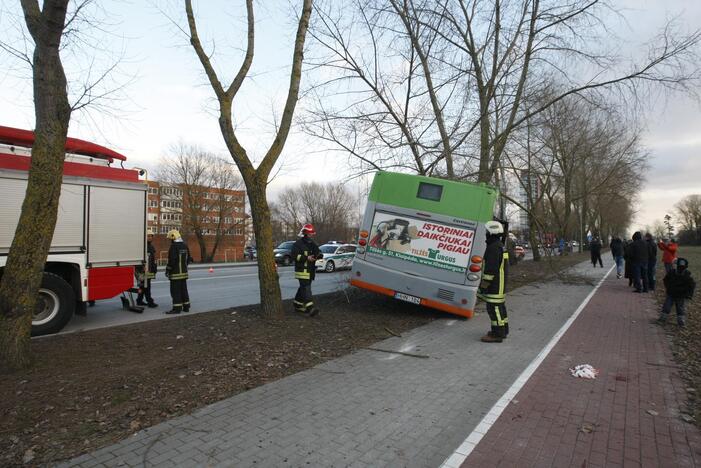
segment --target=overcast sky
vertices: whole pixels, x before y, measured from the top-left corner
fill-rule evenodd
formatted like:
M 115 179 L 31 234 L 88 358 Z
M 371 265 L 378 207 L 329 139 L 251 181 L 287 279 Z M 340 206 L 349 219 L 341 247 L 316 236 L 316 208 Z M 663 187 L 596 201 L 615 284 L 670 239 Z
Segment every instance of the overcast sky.
M 182 17 L 182 2 L 105 1 L 106 29 L 120 32 L 98 40 L 115 54 L 125 53 L 120 65 L 122 83 L 132 78 L 122 94 L 124 99 L 116 104 L 118 113 L 105 117 L 94 111 L 91 115 L 74 115 L 69 135 L 108 145 L 128 156 L 130 164 L 153 168 L 169 145 L 180 139 L 226 154 L 215 116 L 216 111 L 211 92 L 198 63 L 184 36 L 164 16 L 164 12 L 176 19 Z M 662 218 L 681 197 L 701 191 L 701 107 L 687 97 L 674 96 L 668 99 L 658 98 L 647 107 L 644 143 L 650 154 L 650 169 L 641 193 L 636 226 L 644 226 Z M 286 94 L 295 23 L 288 1 L 255 2 L 257 15 L 257 40 L 253 71 L 256 76 L 245 83 L 243 99 L 237 100 L 239 133 L 244 144 L 256 158 L 261 156 L 270 142 L 274 107 L 279 117 Z M 614 5 L 624 8 L 628 27 L 616 32 L 629 40 L 629 48 L 655 34 L 668 18 L 676 17 L 684 29 L 701 28 L 701 0 L 613 0 Z M 211 48 L 213 36 L 207 31 L 216 31 L 217 66 L 226 81 L 231 79 L 239 62 L 244 18 L 239 2 L 207 1 L 197 3 L 201 33 Z M 292 134 L 281 159 L 281 170 L 268 188 L 272 198 L 283 187 L 305 181 L 344 181 L 347 177 L 344 161 L 312 151 L 315 146 L 306 136 Z M 6 55 L 0 55 L 0 61 L 12 65 L 0 67 L 0 125 L 33 128 L 34 120 L 29 71 Z M 0 0 L 0 26 L 5 40 L 18 37 L 16 25 L 22 13 L 17 1 Z M 68 62 L 66 71 L 74 76 L 81 74 Z

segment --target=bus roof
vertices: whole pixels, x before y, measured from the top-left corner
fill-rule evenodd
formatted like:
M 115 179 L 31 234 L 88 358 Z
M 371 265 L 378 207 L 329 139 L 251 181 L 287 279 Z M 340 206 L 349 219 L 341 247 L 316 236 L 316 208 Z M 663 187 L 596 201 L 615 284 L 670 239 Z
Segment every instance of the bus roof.
M 458 218 L 486 222 L 493 219 L 493 211 L 498 192 L 497 188 L 484 184 L 476 184 L 416 175 L 388 172 L 378 172 L 375 176 L 369 196 L 370 201 L 406 208 L 452 216 Z M 436 190 L 436 186 L 443 187 Z M 429 190 L 424 193 L 424 189 Z

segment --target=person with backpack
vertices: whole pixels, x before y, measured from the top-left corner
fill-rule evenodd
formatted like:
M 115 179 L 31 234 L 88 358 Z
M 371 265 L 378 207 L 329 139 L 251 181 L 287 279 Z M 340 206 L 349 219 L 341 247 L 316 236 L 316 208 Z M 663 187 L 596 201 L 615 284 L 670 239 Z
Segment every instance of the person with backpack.
M 688 260 L 681 258 L 677 258 L 676 262 L 676 267 L 666 274 L 663 280 L 666 291 L 666 298 L 658 319 L 652 322 L 661 325 L 665 324 L 670 313 L 673 305 L 676 306 L 677 320 L 678 327 L 684 328 L 686 315 L 685 308 L 686 301 L 692 299 L 695 288 L 695 282 L 688 268 L 689 264 Z

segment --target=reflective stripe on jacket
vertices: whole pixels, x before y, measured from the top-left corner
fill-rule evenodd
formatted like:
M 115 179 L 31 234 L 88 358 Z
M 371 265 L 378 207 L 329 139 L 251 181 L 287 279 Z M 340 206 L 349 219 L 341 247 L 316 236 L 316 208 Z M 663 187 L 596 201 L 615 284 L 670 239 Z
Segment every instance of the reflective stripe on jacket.
M 506 279 L 508 272 L 508 263 L 509 255 L 504 249 L 503 244 L 497 239 L 491 239 L 488 243 L 483 259 L 483 268 L 482 279 L 477 297 L 486 302 L 494 304 L 500 304 L 505 302 L 505 297 Z
M 183 242 L 172 242 L 169 249 L 168 262 L 166 269 L 166 274 L 170 280 L 188 279 L 188 264 L 191 259 L 187 245 Z
M 316 261 L 309 261 L 308 258 L 312 254 L 317 260 L 323 257 L 317 245 L 311 238 L 305 236 L 298 239 L 293 246 L 291 252 L 295 265 L 295 278 L 298 279 L 315 280 Z

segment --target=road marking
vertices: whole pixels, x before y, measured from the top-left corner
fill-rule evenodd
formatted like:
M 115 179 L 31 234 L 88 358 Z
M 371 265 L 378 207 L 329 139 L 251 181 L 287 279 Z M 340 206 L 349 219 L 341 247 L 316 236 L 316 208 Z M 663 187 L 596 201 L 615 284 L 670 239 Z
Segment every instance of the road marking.
M 258 275 L 256 272 L 255 274 L 233 275 L 216 276 L 197 278 L 190 278 L 186 281 L 190 282 L 193 281 L 197 281 L 217 279 L 233 278 L 240 277 L 257 277 Z M 166 284 L 171 281 L 152 281 L 151 285 L 152 284 Z M 277 276 L 282 277 L 280 274 Z
M 534 373 L 583 310 L 614 268 L 614 264 L 579 306 L 573 314 L 562 326 L 529 365 L 482 419 L 472 432 L 454 452 L 439 466 L 443 468 L 457 468 L 463 463 L 488 431 L 511 401 Z

